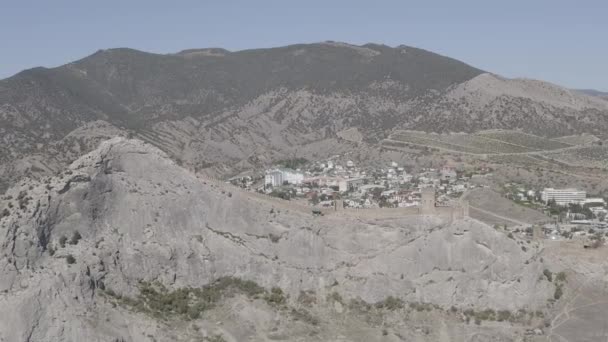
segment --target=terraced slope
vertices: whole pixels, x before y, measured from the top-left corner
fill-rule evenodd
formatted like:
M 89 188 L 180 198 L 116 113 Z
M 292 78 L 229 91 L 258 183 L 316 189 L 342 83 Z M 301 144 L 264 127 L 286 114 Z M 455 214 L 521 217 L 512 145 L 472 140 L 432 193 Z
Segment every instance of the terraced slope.
M 554 150 L 558 150 L 572 148 L 574 145 L 561 141 L 537 136 L 516 131 L 496 130 L 490 131 L 483 131 L 471 134 L 462 133 L 440 134 L 415 131 L 397 131 L 389 136 L 389 138 L 383 141 L 383 145 L 389 147 L 397 147 L 411 145 L 433 148 L 447 151 L 471 154 L 488 154 L 492 155 L 503 154 L 523 154 Z

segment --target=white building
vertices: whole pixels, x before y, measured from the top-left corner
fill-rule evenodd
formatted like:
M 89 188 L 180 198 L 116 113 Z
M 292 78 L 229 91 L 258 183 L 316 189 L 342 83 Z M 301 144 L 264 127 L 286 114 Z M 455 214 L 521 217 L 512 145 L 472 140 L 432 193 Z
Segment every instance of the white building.
M 585 205 L 599 206 L 604 207 L 606 203 L 604 199 L 602 198 L 586 198 L 583 203 L 580 204 Z
M 265 185 L 271 185 L 274 187 L 283 185 L 284 183 L 295 184 L 301 184 L 304 178 L 304 174 L 291 169 L 282 168 L 280 169 L 274 169 L 266 171 L 265 180 Z
M 541 198 L 543 202 L 547 203 L 551 200 L 555 200 L 556 204 L 561 205 L 567 205 L 572 203 L 577 204 L 583 204 L 586 198 L 586 191 L 570 188 L 572 189 L 563 189 L 545 188 L 541 193 Z

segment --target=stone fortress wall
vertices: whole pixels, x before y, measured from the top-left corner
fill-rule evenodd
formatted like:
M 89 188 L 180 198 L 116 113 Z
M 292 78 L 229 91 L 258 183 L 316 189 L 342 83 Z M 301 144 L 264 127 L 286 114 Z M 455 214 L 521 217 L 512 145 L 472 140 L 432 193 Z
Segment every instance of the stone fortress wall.
M 336 200 L 333 208 L 319 208 L 324 215 L 338 215 L 366 219 L 382 219 L 395 218 L 413 215 L 428 215 L 437 216 L 450 221 L 462 219 L 469 216 L 469 206 L 468 201 L 457 201 L 448 206 L 438 206 L 436 202 L 435 191 L 433 188 L 423 188 L 421 196 L 421 205 L 416 207 L 394 208 L 348 208 L 343 206 L 343 200 Z M 311 214 L 313 207 L 294 201 L 286 200 L 253 191 L 249 191 L 222 180 L 199 175 L 196 176 L 203 182 L 227 190 L 234 194 L 238 194 L 270 202 L 279 209 L 298 211 L 307 214 Z

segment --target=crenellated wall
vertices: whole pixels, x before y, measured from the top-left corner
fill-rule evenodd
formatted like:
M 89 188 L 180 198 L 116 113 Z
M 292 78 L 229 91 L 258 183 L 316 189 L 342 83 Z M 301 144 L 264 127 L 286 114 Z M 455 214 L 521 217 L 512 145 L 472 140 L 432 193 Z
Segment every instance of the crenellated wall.
M 343 200 L 336 200 L 334 208 L 319 208 L 324 215 L 341 215 L 365 219 L 373 219 L 396 218 L 404 216 L 417 215 L 431 215 L 438 216 L 450 221 L 461 219 L 469 216 L 469 205 L 467 201 L 459 201 L 453 206 L 437 206 L 436 202 L 434 189 L 429 188 L 422 189 L 421 200 L 421 205 L 418 207 L 394 208 L 352 208 L 343 206 Z M 308 205 L 263 194 L 257 192 L 249 191 L 233 185 L 222 180 L 198 175 L 197 176 L 200 180 L 213 186 L 228 191 L 270 202 L 278 208 L 282 209 L 298 211 L 307 214 L 312 214 L 312 207 Z

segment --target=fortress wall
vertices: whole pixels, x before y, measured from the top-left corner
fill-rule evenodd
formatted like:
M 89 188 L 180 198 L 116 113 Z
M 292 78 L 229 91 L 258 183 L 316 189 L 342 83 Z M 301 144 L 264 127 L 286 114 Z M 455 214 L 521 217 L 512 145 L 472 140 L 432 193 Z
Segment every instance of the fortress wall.
M 207 177 L 199 177 L 199 179 L 212 185 L 212 186 L 223 187 L 227 189 L 231 192 L 259 199 L 270 203 L 279 209 L 299 211 L 306 214 L 310 214 L 312 210 L 310 206 L 295 202 L 295 201 L 286 200 L 253 191 L 249 191 L 225 181 L 218 179 Z M 332 207 L 331 212 L 335 211 Z
M 417 207 L 409 207 L 407 208 L 380 208 L 366 209 L 346 208 L 342 211 L 339 214 L 351 217 L 354 217 L 366 219 L 393 218 L 412 215 L 419 215 L 421 210 Z
M 434 192 L 426 191 L 422 207 L 392 208 L 368 208 L 364 209 L 350 208 L 319 208 L 324 215 L 339 215 L 367 219 L 397 218 L 403 216 L 418 215 L 436 215 L 449 220 L 461 219 L 468 216 L 468 202 L 461 202 L 456 207 L 446 206 L 435 206 L 435 197 Z M 232 193 L 259 199 L 270 203 L 278 209 L 297 211 L 306 214 L 312 214 L 312 207 L 304 203 L 282 199 L 253 191 L 249 191 L 219 179 L 199 175 L 198 178 L 203 182 L 208 183 L 212 186 L 227 190 Z M 343 204 L 342 200 L 336 203 Z

